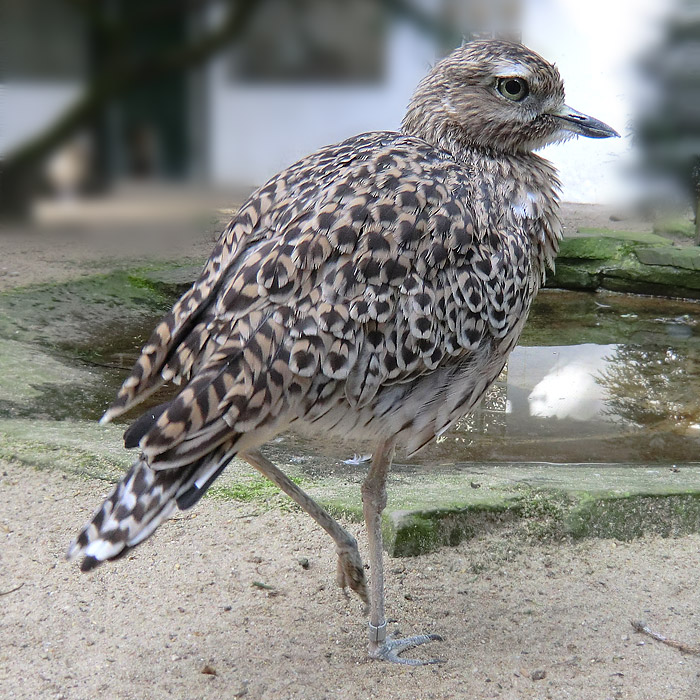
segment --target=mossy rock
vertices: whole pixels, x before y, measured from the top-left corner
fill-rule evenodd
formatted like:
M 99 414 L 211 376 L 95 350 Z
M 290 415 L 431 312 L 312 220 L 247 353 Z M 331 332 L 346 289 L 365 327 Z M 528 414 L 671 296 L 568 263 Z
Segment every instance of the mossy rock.
M 695 237 L 696 226 L 694 222 L 686 218 L 680 217 L 672 217 L 662 219 L 654 223 L 653 229 L 655 234 L 663 234 L 679 236 L 691 239 Z
M 116 325 L 123 334 L 124 325 L 137 326 L 136 320 L 142 318 L 152 319 L 164 313 L 171 305 L 175 297 L 144 276 L 123 271 L 110 273 L 59 284 L 45 284 L 15 289 L 0 294 L 0 335 L 39 344 L 61 346 L 68 337 L 75 344 L 94 342 L 95 336 Z
M 200 263 L 191 263 L 168 266 L 162 265 L 139 268 L 129 273 L 129 281 L 139 287 L 149 289 L 159 295 L 164 295 L 169 299 L 176 299 L 189 289 L 192 284 L 200 275 L 202 268 Z
M 635 259 L 628 259 L 625 264 L 617 268 L 609 268 L 602 271 L 601 280 L 601 286 L 612 291 L 629 292 L 652 295 L 688 298 L 700 298 L 700 274 L 695 270 L 691 270 L 668 265 L 645 265 L 640 263 Z
M 662 248 L 656 247 L 650 248 L 637 248 L 634 252 L 639 262 L 645 265 L 659 265 L 675 267 L 686 270 L 700 271 L 700 247 L 679 248 L 673 247 Z
M 577 497 L 564 491 L 540 489 L 527 490 L 517 502 L 503 502 L 500 507 L 483 508 L 473 507 L 456 510 L 439 510 L 412 512 L 398 511 L 389 514 L 384 526 L 385 547 L 391 556 L 414 556 L 436 550 L 442 546 L 454 546 L 481 533 L 506 524 L 517 526 L 521 536 L 543 540 L 592 537 L 628 540 L 649 534 L 667 537 L 700 532 L 700 491 L 688 493 L 620 494 L 603 495 L 584 492 Z
M 584 498 L 566 514 L 564 524 L 565 533 L 577 538 L 590 536 L 623 540 L 629 540 L 649 533 L 666 537 L 700 532 L 700 492 L 684 494 L 656 494 L 633 496 L 618 498 Z
M 669 240 L 653 234 L 602 229 L 580 229 L 581 235 L 562 240 L 556 266 L 556 272 L 547 279 L 546 287 L 593 291 L 600 288 L 621 292 L 685 298 L 700 298 L 700 248 L 684 249 L 675 248 Z
M 571 237 L 570 241 L 579 238 L 594 237 L 624 241 L 634 245 L 657 246 L 670 246 L 673 244 L 668 239 L 653 233 L 634 231 L 621 231 L 610 229 L 586 227 L 578 228 L 578 235 Z
M 593 260 L 598 261 L 619 260 L 630 252 L 632 247 L 629 242 L 625 240 L 605 237 L 576 237 L 563 239 L 560 243 L 558 260 Z
M 595 265 L 579 264 L 565 260 L 557 260 L 555 272 L 547 276 L 546 287 L 553 288 L 576 290 L 593 291 L 600 287 L 600 267 Z
M 637 232 L 615 231 L 604 229 L 579 229 L 579 235 L 564 238 L 560 243 L 558 261 L 620 261 L 639 246 L 647 248 L 660 247 L 671 247 L 672 243 L 668 239 L 652 234 Z
M 452 487 L 442 489 L 449 494 L 442 504 L 434 502 L 432 506 L 412 509 L 392 508 L 392 502 L 402 501 L 391 488 L 389 506 L 385 514 L 383 531 L 387 551 L 394 556 L 413 556 L 467 540 L 478 534 L 507 525 L 528 539 L 549 540 L 567 537 L 596 537 L 628 539 L 649 533 L 667 536 L 700 531 L 700 469 L 692 465 L 675 472 L 630 465 L 610 466 L 568 465 L 484 466 L 479 470 L 483 486 L 463 499 L 461 505 L 454 504 L 460 473 L 434 476 L 432 480 Z M 461 475 L 462 485 L 469 486 L 473 476 Z M 419 487 L 427 477 L 418 476 Z
M 493 506 L 477 505 L 461 509 L 439 509 L 427 511 L 393 511 L 384 519 L 383 530 L 385 548 L 390 555 L 395 557 L 414 556 L 435 550 L 442 546 L 455 546 L 461 542 L 470 539 L 479 533 L 514 519 L 514 510 L 510 501 L 505 500 L 501 503 Z
M 514 527 L 524 538 L 551 539 L 594 536 L 627 539 L 649 533 L 667 536 L 700 531 L 700 468 L 696 465 L 681 466 L 680 470 L 627 466 L 606 467 L 598 466 L 508 465 L 479 465 L 478 487 L 474 487 L 475 467 L 445 472 L 394 474 L 389 487 L 389 505 L 384 514 L 383 527 L 386 548 L 392 556 L 413 556 L 460 542 L 503 526 Z M 114 482 L 134 457 L 122 447 L 121 426 L 101 426 L 89 421 L 14 420 L 0 420 L 0 458 L 38 468 L 53 469 L 78 476 Z M 342 514 L 361 521 L 360 480 L 332 470 L 332 464 L 316 460 L 311 467 L 311 479 L 299 466 L 285 463 L 282 454 L 276 454 L 273 446 L 269 456 L 313 497 L 335 514 Z M 245 464 L 235 459 L 218 481 L 210 496 L 274 508 L 295 506 Z

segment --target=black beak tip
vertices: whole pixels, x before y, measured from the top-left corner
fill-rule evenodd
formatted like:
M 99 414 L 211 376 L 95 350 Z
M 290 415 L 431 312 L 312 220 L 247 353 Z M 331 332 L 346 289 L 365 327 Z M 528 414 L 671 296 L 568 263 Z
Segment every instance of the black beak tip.
M 586 137 L 599 139 L 615 137 L 620 139 L 620 134 L 614 129 L 601 121 L 587 116 L 585 120 L 576 120 L 572 130 Z
M 593 136 L 591 137 L 595 138 L 621 138 L 621 135 L 615 130 L 609 127 L 609 131 L 603 132 L 596 134 L 590 133 L 585 135 Z
M 601 132 L 600 138 L 608 138 L 612 137 L 617 138 L 621 138 L 621 136 L 616 130 L 609 126 L 605 125 L 606 129 L 602 134 Z
M 572 109 L 564 107 L 566 111 L 555 114 L 565 124 L 564 128 L 576 134 L 595 139 L 615 137 L 620 138 L 620 134 L 614 129 L 601 121 Z

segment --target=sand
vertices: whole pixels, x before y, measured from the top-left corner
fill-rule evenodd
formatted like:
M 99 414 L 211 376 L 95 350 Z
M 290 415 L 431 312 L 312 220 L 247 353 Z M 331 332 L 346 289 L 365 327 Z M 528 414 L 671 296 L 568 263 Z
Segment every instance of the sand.
M 444 658 L 443 664 L 410 668 L 367 659 L 365 652 L 365 621 L 358 599 L 345 599 L 334 583 L 334 545 L 304 514 L 273 506 L 205 499 L 192 514 L 180 514 L 128 557 L 85 574 L 63 558 L 67 543 L 110 487 L 106 484 L 4 462 L 0 467 L 0 535 L 0 684 L 2 698 L 52 699 L 267 698 L 535 698 L 693 700 L 700 697 L 700 657 L 659 643 L 633 630 L 629 621 L 640 618 L 667 636 L 691 645 L 700 641 L 700 592 L 697 585 L 700 535 L 671 539 L 647 538 L 626 543 L 603 540 L 537 543 L 509 530 L 485 533 L 456 547 L 409 559 L 386 559 L 388 615 L 405 634 L 433 632 L 445 638 L 415 651 L 416 656 Z M 347 524 L 365 550 L 361 525 Z

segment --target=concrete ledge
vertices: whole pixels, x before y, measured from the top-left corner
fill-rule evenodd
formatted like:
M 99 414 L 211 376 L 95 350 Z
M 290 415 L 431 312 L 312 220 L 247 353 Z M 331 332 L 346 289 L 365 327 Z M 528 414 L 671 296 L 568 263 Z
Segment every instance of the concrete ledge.
M 116 482 L 134 456 L 122 448 L 122 425 L 99 427 L 95 422 L 133 360 L 134 338 L 124 338 L 124 329 L 144 324 L 144 334 L 152 329 L 153 319 L 196 274 L 199 266 L 185 267 L 166 265 L 109 273 L 59 285 L 39 285 L 0 295 L 0 353 L 0 458 L 36 468 L 55 469 L 87 478 Z M 384 521 L 387 548 L 393 555 L 412 555 L 459 542 L 494 527 L 515 526 L 527 537 L 546 538 L 598 536 L 625 539 L 647 533 L 671 535 L 700 531 L 700 463 L 669 465 L 460 464 L 430 469 L 397 463 L 390 476 L 389 502 Z M 332 512 L 361 520 L 360 485 L 368 468 L 305 453 L 303 440 L 291 449 L 272 444 L 268 455 Z M 617 232 L 596 248 L 596 235 L 563 242 L 589 265 L 604 265 L 606 283 L 640 281 L 639 265 L 647 276 L 658 270 L 665 274 L 670 260 L 677 264 L 676 249 L 645 234 L 640 239 Z M 213 490 L 213 496 L 251 502 L 256 508 L 277 507 L 282 500 L 246 464 L 232 463 Z M 113 336 L 125 345 L 123 363 L 112 352 L 107 368 L 95 347 L 96 333 L 102 343 Z M 679 250 L 682 264 L 672 268 L 700 287 L 694 256 Z M 617 258 L 614 265 L 599 256 L 600 250 Z M 598 275 L 581 266 L 578 275 Z
M 700 247 L 677 248 L 667 239 L 655 234 L 583 228 L 573 236 L 562 240 L 556 264 L 556 273 L 547 279 L 547 287 L 593 291 L 597 289 L 664 296 L 700 299 Z
M 687 465 L 681 468 L 668 466 L 592 465 L 512 465 L 471 465 L 448 475 L 441 473 L 419 477 L 413 488 L 419 488 L 422 479 L 428 479 L 434 487 L 450 494 L 451 505 L 433 502 L 427 507 L 415 509 L 401 507 L 402 489 L 390 491 L 385 530 L 388 551 L 395 556 L 410 556 L 448 545 L 454 545 L 479 533 L 505 524 L 517 526 L 524 535 L 541 539 L 591 536 L 626 540 L 646 534 L 671 536 L 700 531 L 700 464 Z M 462 505 L 455 503 L 463 495 Z M 475 482 L 475 470 L 480 475 Z
M 657 247 L 651 248 L 640 248 L 636 248 L 634 252 L 639 262 L 648 265 L 654 265 L 671 266 L 682 269 L 700 271 L 700 248 L 696 247 L 679 249 L 674 247 L 661 248 Z
M 668 493 L 621 495 L 597 495 L 586 493 L 572 494 L 564 490 L 541 489 L 522 492 L 521 496 L 511 499 L 504 499 L 500 505 L 471 505 L 458 510 L 394 511 L 389 513 L 385 531 L 387 550 L 394 556 L 413 556 L 447 545 L 453 546 L 462 541 L 505 524 L 516 525 L 525 536 L 543 539 L 597 537 L 627 540 L 648 534 L 675 536 L 700 531 L 700 490 L 694 489 L 687 493 Z
M 466 464 L 449 467 L 430 468 L 396 464 L 389 477 L 389 500 L 383 523 L 386 550 L 393 556 L 412 556 L 455 544 L 487 531 L 506 526 L 513 527 L 524 537 L 540 539 L 600 537 L 624 540 L 648 534 L 671 536 L 700 532 L 700 462 L 682 465 L 648 465 Z M 112 483 L 119 478 L 134 456 L 122 448 L 121 435 L 123 426 L 98 426 L 94 422 L 8 419 L 0 421 L 0 458 L 24 464 L 29 468 L 50 469 Z M 270 458 L 331 512 L 359 522 L 362 518 L 360 487 L 368 465 L 346 465 L 338 461 L 309 455 L 293 455 L 273 445 L 265 449 Z M 208 496 L 250 503 L 257 510 L 292 504 L 246 464 L 234 459 Z

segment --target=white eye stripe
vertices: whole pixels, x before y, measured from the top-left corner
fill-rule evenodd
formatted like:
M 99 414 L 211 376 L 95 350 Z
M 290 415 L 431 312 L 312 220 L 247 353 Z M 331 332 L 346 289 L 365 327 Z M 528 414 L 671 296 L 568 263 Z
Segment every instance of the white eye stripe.
M 521 63 L 501 62 L 495 66 L 495 74 L 498 78 L 519 77 L 527 80 L 531 75 L 531 69 Z

